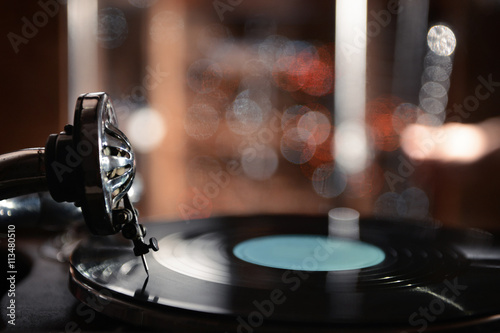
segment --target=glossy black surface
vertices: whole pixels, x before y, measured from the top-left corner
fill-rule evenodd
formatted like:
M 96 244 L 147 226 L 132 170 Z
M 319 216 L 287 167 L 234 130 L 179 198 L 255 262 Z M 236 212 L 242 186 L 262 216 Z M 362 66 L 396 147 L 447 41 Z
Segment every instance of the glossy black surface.
M 232 253 L 232 248 L 243 240 L 264 235 L 279 234 L 327 234 L 327 218 L 303 216 L 255 216 L 216 218 L 196 221 L 152 224 L 148 227 L 160 240 L 160 251 L 149 257 L 150 277 L 147 281 L 139 259 L 129 252 L 128 244 L 95 237 L 76 249 L 71 261 L 73 293 L 84 302 L 88 293 L 104 296 L 111 305 L 102 309 L 103 313 L 140 325 L 163 326 L 173 322 L 172 313 L 198 316 L 210 315 L 237 327 L 240 323 L 237 318 L 248 320 L 254 311 L 260 311 L 266 323 L 323 327 L 349 326 L 358 327 L 399 327 L 422 328 L 423 324 L 440 327 L 455 324 L 462 325 L 500 313 L 500 245 L 497 238 L 487 233 L 443 229 L 436 224 L 401 221 L 364 220 L 360 222 L 362 240 L 377 245 L 385 251 L 386 259 L 378 265 L 363 269 L 339 272 L 300 272 L 257 266 L 238 259 Z M 268 304 L 270 300 L 274 302 L 267 314 L 259 305 Z

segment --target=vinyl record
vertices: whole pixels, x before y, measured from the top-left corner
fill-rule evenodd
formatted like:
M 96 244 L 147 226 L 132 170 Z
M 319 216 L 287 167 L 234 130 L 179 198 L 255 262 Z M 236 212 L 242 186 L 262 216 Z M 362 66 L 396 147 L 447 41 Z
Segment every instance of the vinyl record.
M 280 235 L 299 237 L 306 235 L 327 236 L 327 217 L 281 216 L 282 215 L 214 218 L 187 222 L 153 223 L 148 226 L 148 232 L 160 240 L 160 252 L 147 256 L 151 274 L 148 280 L 140 259 L 133 255 L 130 245 L 117 238 L 92 238 L 80 245 L 71 258 L 71 290 L 78 299 L 103 313 L 137 325 L 183 331 L 191 330 L 252 332 L 281 331 L 288 332 L 313 330 L 317 332 L 373 330 L 424 330 L 428 328 L 451 329 L 495 321 L 500 311 L 500 244 L 497 238 L 486 232 L 445 229 L 431 222 L 380 220 L 360 220 L 360 240 L 370 248 L 379 249 L 384 256 L 378 263 L 359 268 L 342 267 L 338 269 L 322 271 L 319 267 L 329 249 L 319 242 L 317 250 L 300 260 L 304 265 L 287 269 L 264 266 L 244 260 L 236 255 L 235 248 L 247 241 Z

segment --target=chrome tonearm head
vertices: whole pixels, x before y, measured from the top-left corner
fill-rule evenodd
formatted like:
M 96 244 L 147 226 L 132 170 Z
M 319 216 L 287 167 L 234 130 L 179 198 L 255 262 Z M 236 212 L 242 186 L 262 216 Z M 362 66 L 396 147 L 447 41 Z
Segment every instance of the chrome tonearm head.
M 74 117 L 74 125 L 66 125 L 63 132 L 49 136 L 45 149 L 45 165 L 49 190 L 55 201 L 70 201 L 81 207 L 87 224 L 92 233 L 100 235 L 114 234 L 120 230 L 121 226 L 113 220 L 113 209 L 117 208 L 131 186 L 135 175 L 135 161 L 132 148 L 127 138 L 117 127 L 117 120 L 110 100 L 107 94 L 103 93 L 82 94 L 77 100 Z
M 86 224 L 92 233 L 98 235 L 110 235 L 120 232 L 134 243 L 134 253 L 141 256 L 147 272 L 148 270 L 144 256 L 150 249 L 158 251 L 157 239 L 151 238 L 148 245 L 144 242 L 145 228 L 138 223 L 137 213 L 130 200 L 127 193 L 133 182 L 136 170 L 134 152 L 128 139 L 118 128 L 117 119 L 111 101 L 105 92 L 83 94 L 77 99 L 73 125 L 66 125 L 63 132 L 49 136 L 45 148 L 30 149 L 0 156 L 0 199 L 41 190 L 48 189 L 52 197 L 59 202 L 67 201 L 81 207 Z
M 150 248 L 157 252 L 158 248 L 156 238 L 151 238 L 149 244 L 145 243 L 143 238 L 146 232 L 144 227 L 138 223 L 137 213 L 128 197 L 127 193 L 133 182 L 136 169 L 134 152 L 128 139 L 118 128 L 117 119 L 111 101 L 106 93 L 90 93 L 79 96 L 76 105 L 73 126 L 67 125 L 62 133 L 50 136 L 46 145 L 46 167 L 49 190 L 56 201 L 74 201 L 76 205 L 81 207 L 85 221 L 92 233 L 99 235 L 109 235 L 122 231 L 123 236 L 133 241 L 135 255 L 142 256 L 145 269 L 148 270 L 144 255 L 149 252 Z

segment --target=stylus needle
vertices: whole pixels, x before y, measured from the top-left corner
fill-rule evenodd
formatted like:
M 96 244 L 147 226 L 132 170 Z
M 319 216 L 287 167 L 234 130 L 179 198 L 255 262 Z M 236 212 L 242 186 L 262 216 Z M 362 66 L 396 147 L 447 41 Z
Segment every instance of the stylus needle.
M 143 264 L 143 265 L 148 276 L 149 278 L 149 270 L 147 262 L 144 254 L 142 254 L 141 257 Z

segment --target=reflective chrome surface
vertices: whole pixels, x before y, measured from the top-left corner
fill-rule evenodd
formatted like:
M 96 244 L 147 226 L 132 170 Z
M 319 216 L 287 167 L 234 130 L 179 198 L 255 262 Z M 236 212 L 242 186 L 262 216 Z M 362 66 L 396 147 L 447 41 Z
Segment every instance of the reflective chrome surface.
M 81 209 L 70 203 L 58 203 L 46 192 L 40 192 L 38 193 L 30 194 L 2 200 L 0 200 L 0 225 L 5 226 L 9 224 L 14 224 L 18 227 L 38 227 L 46 230 L 59 231 L 67 229 L 70 224 L 83 223 L 83 218 Z
M 5 227 L 10 224 L 14 224 L 17 226 L 27 225 L 28 226 L 32 226 L 36 225 L 36 222 L 40 220 L 41 214 L 41 202 L 39 194 L 28 194 L 30 195 L 18 196 L 18 197 L 0 200 L 0 225 Z

